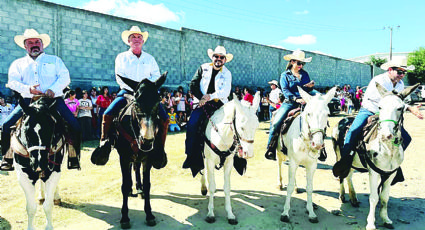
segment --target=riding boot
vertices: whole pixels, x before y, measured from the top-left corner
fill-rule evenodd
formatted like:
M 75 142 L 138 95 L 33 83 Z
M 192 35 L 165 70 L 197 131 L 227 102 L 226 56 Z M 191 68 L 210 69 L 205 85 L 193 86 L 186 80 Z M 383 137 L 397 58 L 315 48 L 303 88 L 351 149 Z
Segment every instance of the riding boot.
M 111 151 L 111 142 L 108 135 L 109 133 L 110 128 L 113 122 L 114 116 L 110 115 L 103 115 L 101 130 L 101 137 L 99 146 L 93 151 L 91 158 L 91 162 L 96 165 L 104 165 L 107 163 L 109 159 L 109 155 Z
M 354 157 L 354 153 L 348 145 L 344 145 L 341 151 L 341 159 L 337 162 L 336 162 L 332 169 L 334 177 L 340 177 L 340 179 L 343 179 L 348 176 L 348 175 L 350 171 L 351 167 Z
M 70 148 L 68 154 L 68 163 L 67 165 L 68 169 L 76 169 L 81 170 L 80 163 L 81 141 L 82 143 L 81 133 L 74 133 L 72 137 L 72 141 L 70 144 Z M 73 148 L 73 151 L 70 149 Z
M 169 118 L 165 121 L 161 119 L 159 120 L 159 124 L 158 135 L 157 133 L 158 138 L 155 139 L 154 144 L 154 151 L 153 151 L 149 154 L 152 164 L 153 168 L 160 169 L 166 166 L 167 162 L 167 157 L 165 151 L 165 145 L 166 137 L 168 129 L 169 122 Z
M 320 151 L 320 155 L 318 159 L 319 160 L 323 162 L 327 159 L 327 154 L 325 148 L 322 148 Z
M 276 150 L 278 142 L 278 134 L 274 134 L 271 139 L 269 144 L 267 148 L 267 152 L 265 154 L 265 158 L 271 160 L 276 160 Z
M 7 154 L 9 150 L 10 146 L 10 133 L 9 135 L 4 132 L 1 132 L 1 151 L 2 159 L 0 163 L 0 170 L 5 171 L 13 171 L 13 154 L 12 156 L 8 156 L 11 154 Z

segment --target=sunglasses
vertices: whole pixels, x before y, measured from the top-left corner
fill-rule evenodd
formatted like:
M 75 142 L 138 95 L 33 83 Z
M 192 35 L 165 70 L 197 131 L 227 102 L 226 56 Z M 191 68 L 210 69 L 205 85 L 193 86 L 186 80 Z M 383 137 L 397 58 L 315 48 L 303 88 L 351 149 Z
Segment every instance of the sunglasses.
M 306 64 L 305 62 L 297 61 L 296 62 L 298 66 L 304 65 L 303 66 Z
M 217 59 L 219 59 L 223 60 L 227 57 L 224 56 L 216 55 L 212 56 Z
M 398 76 L 403 75 L 404 75 L 408 72 L 407 71 L 395 68 L 391 70 L 397 71 L 397 75 L 400 75 Z

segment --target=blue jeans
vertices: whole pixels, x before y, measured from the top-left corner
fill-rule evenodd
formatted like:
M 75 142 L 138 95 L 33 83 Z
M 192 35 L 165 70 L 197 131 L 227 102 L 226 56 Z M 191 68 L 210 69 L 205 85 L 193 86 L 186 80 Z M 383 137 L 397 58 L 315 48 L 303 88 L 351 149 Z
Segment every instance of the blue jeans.
M 274 111 L 276 110 L 276 108 L 270 105 L 269 106 L 269 119 L 271 119 Z
M 346 135 L 344 141 L 344 147 L 343 145 L 344 153 L 341 154 L 347 154 L 354 149 L 353 147 L 357 142 L 359 137 L 360 137 L 364 127 L 367 123 L 367 119 L 371 116 L 375 114 L 371 112 L 364 108 L 360 108 L 358 114 L 355 118 Z M 401 135 L 403 140 L 402 146 L 404 151 L 410 143 L 412 139 L 411 137 L 404 128 L 403 126 L 400 131 L 401 131 Z
M 297 107 L 298 104 L 284 103 L 282 103 L 280 108 L 279 108 L 275 114 L 273 119 L 270 125 L 269 136 L 267 146 L 269 145 L 272 138 L 275 133 L 279 131 L 283 121 L 284 121 L 288 114 L 290 110 L 291 110 Z
M 181 130 L 179 126 L 176 124 L 169 124 L 169 131 L 173 132 L 176 131 L 180 131 Z

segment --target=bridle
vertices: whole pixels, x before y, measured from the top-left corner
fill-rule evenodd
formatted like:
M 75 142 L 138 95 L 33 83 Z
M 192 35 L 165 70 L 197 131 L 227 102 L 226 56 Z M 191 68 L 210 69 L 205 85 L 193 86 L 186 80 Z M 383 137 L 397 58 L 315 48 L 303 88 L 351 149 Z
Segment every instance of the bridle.
M 397 121 L 392 119 L 388 119 L 380 120 L 377 122 L 380 124 L 386 122 L 390 122 L 394 123 L 394 128 L 392 133 L 393 135 L 392 144 L 397 147 L 401 144 L 402 140 L 401 133 L 398 137 L 397 133 L 401 130 L 402 123 L 403 125 L 404 115 L 404 106 Z M 398 94 L 397 96 L 399 96 Z M 379 127 L 380 129 L 380 126 Z M 379 133 L 379 130 L 378 131 Z
M 310 126 L 310 122 L 309 124 L 308 119 L 304 119 L 306 120 L 305 123 L 307 124 L 307 128 L 308 132 L 305 136 L 302 127 L 302 121 L 304 116 L 301 116 L 300 119 L 300 137 L 302 137 L 307 140 L 312 140 L 313 135 L 315 135 L 317 133 L 322 133 L 324 139 L 326 135 L 325 131 L 325 127 L 324 129 L 315 128 L 317 129 L 311 129 Z M 304 107 L 301 107 L 301 113 L 305 112 L 304 111 Z

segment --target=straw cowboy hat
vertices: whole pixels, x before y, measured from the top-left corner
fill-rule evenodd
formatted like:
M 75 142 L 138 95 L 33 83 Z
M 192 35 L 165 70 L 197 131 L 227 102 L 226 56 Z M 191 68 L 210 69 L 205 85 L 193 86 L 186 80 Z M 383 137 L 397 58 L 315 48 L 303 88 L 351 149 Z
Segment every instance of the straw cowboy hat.
M 303 62 L 311 62 L 312 58 L 313 57 L 305 58 L 305 53 L 303 51 L 299 50 L 295 50 L 292 54 L 289 54 L 284 56 L 284 60 L 290 61 L 291 60 L 297 60 Z
M 143 36 L 144 43 L 146 43 L 147 39 L 148 39 L 149 33 L 147 31 L 143 32 L 141 30 L 138 26 L 133 26 L 129 29 L 131 30 L 126 30 L 122 32 L 122 39 L 125 44 L 130 45 L 128 41 L 129 36 L 132 34 L 139 34 Z
M 38 38 L 42 40 L 43 46 L 45 48 L 49 45 L 51 40 L 50 39 L 49 35 L 45 34 L 39 34 L 36 30 L 32 29 L 26 29 L 23 35 L 18 35 L 14 37 L 14 40 L 17 45 L 24 49 L 25 49 L 25 46 L 24 41 L 27 39 L 34 38 Z
M 226 57 L 226 62 L 230 62 L 233 58 L 233 54 L 227 53 L 225 48 L 222 46 L 217 46 L 214 51 L 212 49 L 208 49 L 207 53 L 211 60 L 212 60 L 214 54 L 217 54 L 222 55 Z
M 273 84 L 277 86 L 278 86 L 278 81 L 276 80 L 272 80 L 268 82 L 268 84 L 273 85 Z
M 389 69 L 387 68 L 394 67 L 403 68 L 403 69 L 411 71 L 415 69 L 415 65 L 414 67 L 413 65 L 407 66 L 407 58 L 403 57 L 400 58 L 396 59 L 395 59 L 385 63 L 380 66 L 380 68 L 387 71 Z

